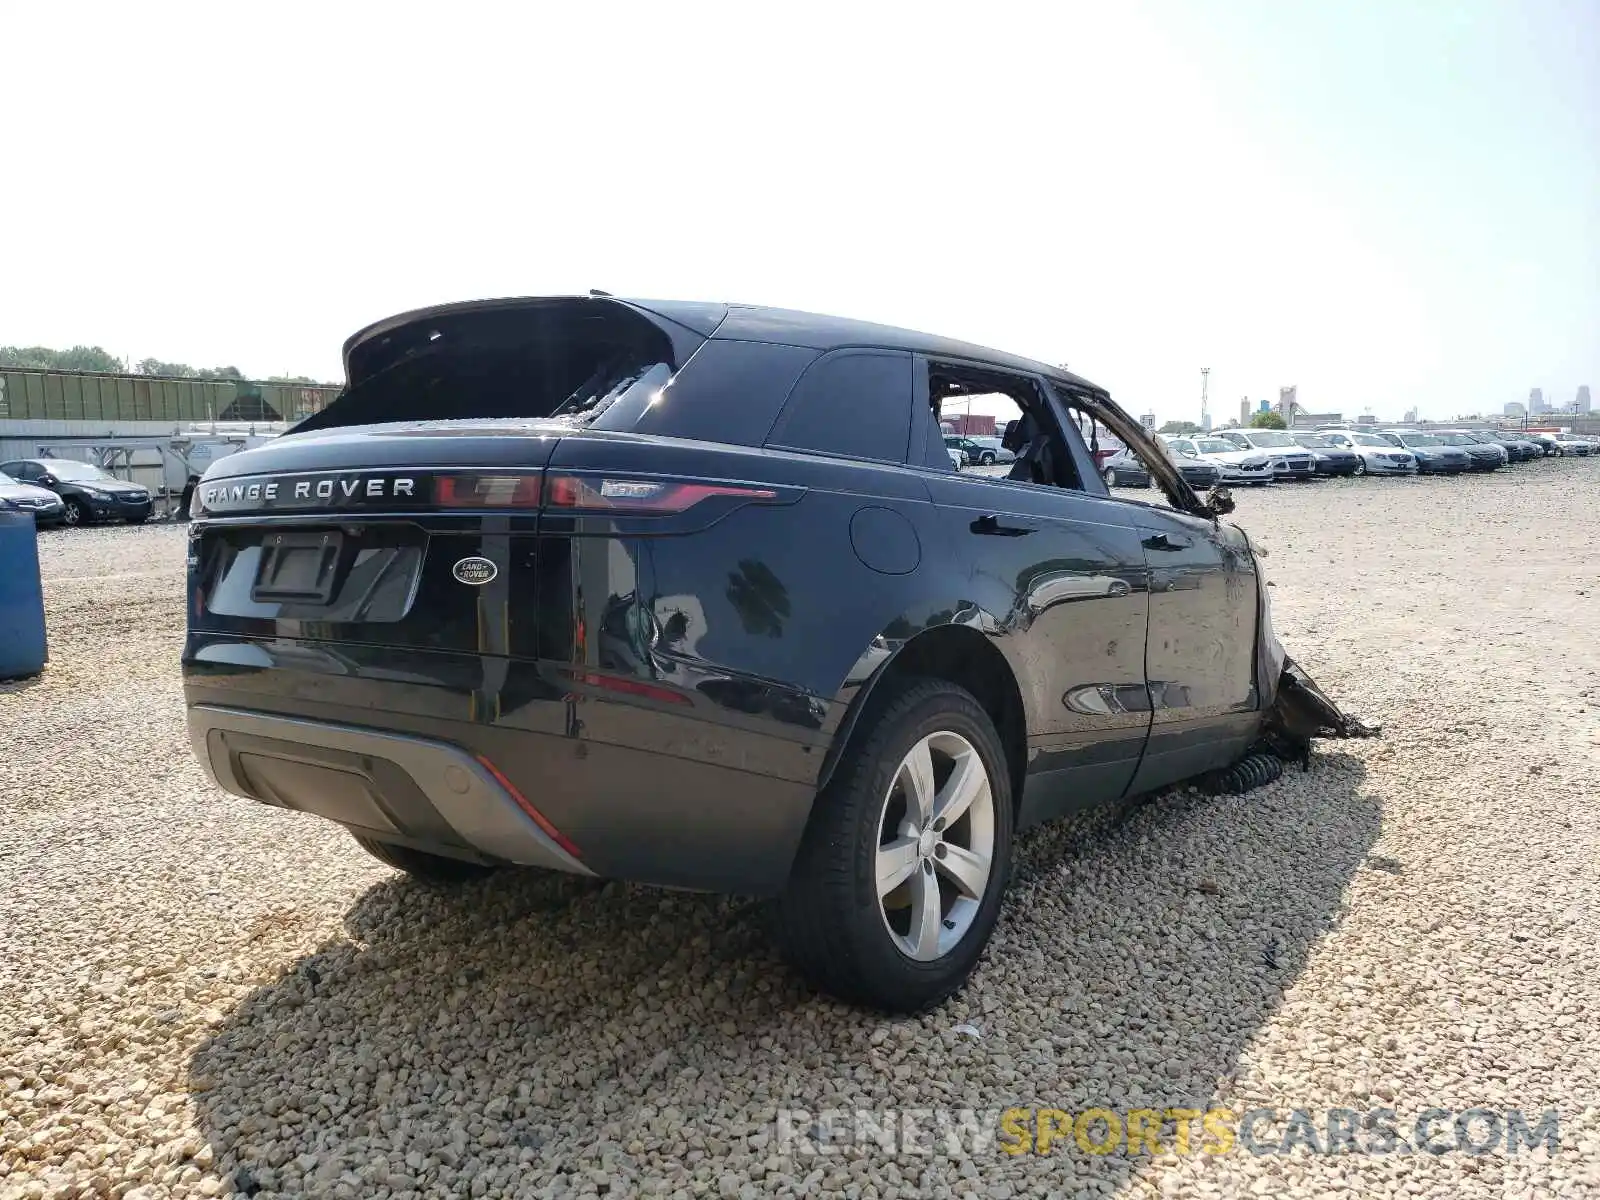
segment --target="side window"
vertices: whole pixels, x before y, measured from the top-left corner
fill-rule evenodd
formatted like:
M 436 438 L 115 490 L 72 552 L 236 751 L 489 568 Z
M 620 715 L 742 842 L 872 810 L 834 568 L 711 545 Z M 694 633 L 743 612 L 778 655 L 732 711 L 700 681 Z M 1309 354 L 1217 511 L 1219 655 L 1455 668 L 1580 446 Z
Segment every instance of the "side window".
M 37 468 L 30 463 L 24 462 L 18 462 L 5 465 L 3 469 L 5 473 L 20 481 L 29 481 L 37 479 L 40 473 Z
M 936 425 L 944 430 L 944 444 L 967 453 L 971 459 L 970 469 L 962 468 L 963 477 L 981 485 L 1000 482 L 1072 489 L 1082 488 L 1077 464 L 1048 401 L 1041 378 L 974 362 L 928 358 L 918 363 L 927 370 L 926 382 L 918 381 L 918 403 L 927 413 L 919 417 L 931 432 Z M 988 435 L 992 430 L 1005 432 L 998 445 L 973 441 L 974 437 Z M 940 443 L 930 436 L 927 466 L 936 466 L 932 449 Z
M 911 419 L 912 389 L 912 356 L 901 352 L 845 350 L 829 354 L 817 360 L 799 380 L 766 443 L 771 446 L 896 463 L 906 462 Z
M 1242 435 L 1230 432 L 1224 432 L 1219 435 L 1243 450 L 1251 448 L 1246 438 Z
M 664 390 L 648 386 L 636 387 L 594 419 L 592 427 L 748 446 L 762 445 L 799 377 L 817 357 L 816 351 L 790 346 L 713 338 L 705 342 Z

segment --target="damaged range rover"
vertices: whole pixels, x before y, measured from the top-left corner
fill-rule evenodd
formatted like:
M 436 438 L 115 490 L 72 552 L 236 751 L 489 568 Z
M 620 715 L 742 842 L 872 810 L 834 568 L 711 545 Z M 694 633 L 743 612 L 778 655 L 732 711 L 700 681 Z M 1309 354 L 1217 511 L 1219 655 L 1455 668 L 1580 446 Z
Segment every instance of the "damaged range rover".
M 197 486 L 191 512 L 185 686 L 193 749 L 223 789 L 340 823 L 378 859 L 427 880 L 454 881 L 513 864 L 648 884 L 768 896 L 788 958 L 815 984 L 852 1002 L 911 1012 L 946 998 L 971 973 L 995 925 L 1017 832 L 1084 807 L 1232 768 L 1262 755 L 1301 756 L 1313 737 L 1364 735 L 1289 662 L 1273 633 L 1263 575 L 1224 490 L 1199 498 L 1157 444 L 1096 385 L 1051 366 L 955 341 L 848 320 L 757 307 L 628 301 L 600 295 L 462 303 L 403 314 L 360 331 L 344 345 L 347 386 L 329 406 L 268 445 L 219 460 Z M 948 396 L 1009 396 L 1023 413 L 1006 438 L 1017 459 L 1004 478 L 955 471 L 937 417 Z M 1101 429 L 1141 456 L 1171 507 L 1112 497 L 1094 465 Z

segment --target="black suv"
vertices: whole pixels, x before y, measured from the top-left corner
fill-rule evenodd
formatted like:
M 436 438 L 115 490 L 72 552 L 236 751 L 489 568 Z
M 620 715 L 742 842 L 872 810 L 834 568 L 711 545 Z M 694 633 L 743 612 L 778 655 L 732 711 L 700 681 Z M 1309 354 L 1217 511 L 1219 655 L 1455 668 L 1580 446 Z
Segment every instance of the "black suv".
M 1268 729 L 1285 668 L 1255 556 L 1222 491 L 1203 502 L 1141 427 L 1094 385 L 1052 366 L 937 337 L 818 315 L 716 304 L 639 302 L 601 296 L 464 303 L 403 314 L 360 331 L 344 345 L 347 386 L 329 406 L 271 444 L 217 461 L 196 488 L 190 527 L 185 689 L 194 750 L 226 790 L 342 823 L 377 858 L 422 877 L 453 880 L 511 863 L 650 884 L 774 896 L 779 935 L 792 961 L 821 986 L 854 1001 L 911 1011 L 946 997 L 972 971 L 996 920 L 1015 832 L 1085 806 L 1161 787 L 1235 762 Z M 1005 478 L 953 471 L 937 420 L 943 399 L 978 392 L 1010 396 L 1024 414 L 1005 439 L 1018 458 Z M 1111 497 L 1094 465 L 1101 431 L 1139 454 L 1171 506 Z

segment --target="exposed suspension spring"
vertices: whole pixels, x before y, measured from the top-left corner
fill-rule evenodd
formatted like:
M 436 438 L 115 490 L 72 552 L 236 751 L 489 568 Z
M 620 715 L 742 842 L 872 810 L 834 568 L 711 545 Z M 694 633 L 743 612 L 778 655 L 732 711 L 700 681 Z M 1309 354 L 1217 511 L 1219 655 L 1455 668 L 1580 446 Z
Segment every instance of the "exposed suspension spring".
M 1271 753 L 1257 752 L 1247 756 L 1215 776 L 1212 790 L 1220 794 L 1240 794 L 1263 786 L 1279 778 L 1283 772 L 1284 764 L 1280 758 Z

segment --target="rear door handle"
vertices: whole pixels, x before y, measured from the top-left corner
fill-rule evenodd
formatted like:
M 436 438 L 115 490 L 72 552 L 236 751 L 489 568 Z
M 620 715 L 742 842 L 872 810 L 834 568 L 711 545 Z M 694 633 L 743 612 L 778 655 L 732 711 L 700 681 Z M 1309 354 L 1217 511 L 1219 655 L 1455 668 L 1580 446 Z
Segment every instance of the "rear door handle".
M 1189 538 L 1161 533 L 1156 533 L 1144 539 L 1142 544 L 1146 550 L 1175 551 L 1190 547 L 1193 543 Z
M 1022 536 L 1035 531 L 1034 526 L 1003 524 L 997 515 L 990 514 L 979 517 L 972 522 L 970 527 L 973 534 L 1011 537 Z

